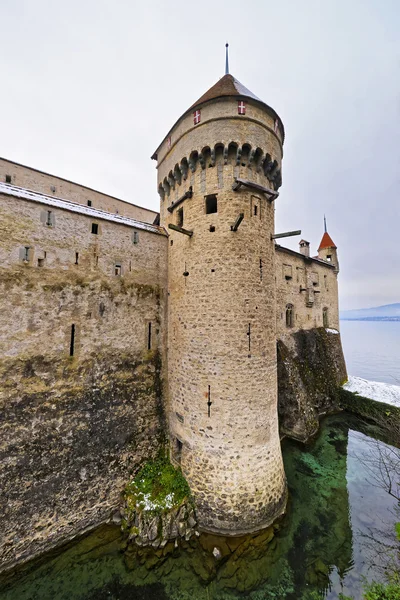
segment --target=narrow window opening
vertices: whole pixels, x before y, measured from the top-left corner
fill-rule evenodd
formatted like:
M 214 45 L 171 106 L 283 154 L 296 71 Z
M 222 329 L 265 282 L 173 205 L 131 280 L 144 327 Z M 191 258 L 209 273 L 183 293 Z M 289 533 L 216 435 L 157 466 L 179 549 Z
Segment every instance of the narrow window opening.
M 92 223 L 91 229 L 91 233 L 97 235 L 98 233 L 98 224 L 96 223 Z
M 43 258 L 38 258 L 38 267 L 43 267 L 44 265 L 44 263 L 45 259 Z
M 170 242 L 170 246 L 173 246 L 173 241 L 171 238 Z
M 122 272 L 122 268 L 120 264 L 115 264 L 114 271 L 115 276 L 121 276 Z
M 210 214 L 217 213 L 217 196 L 215 195 L 209 195 L 205 197 L 206 209 L 206 214 Z
M 75 254 L 75 265 L 78 265 L 79 263 L 79 254 L 77 251 Z
M 74 356 L 75 335 L 75 324 L 72 324 L 71 327 L 70 346 L 70 355 L 71 357 Z
M 259 263 L 260 275 L 260 281 L 264 280 L 263 279 L 263 262 L 261 258 L 260 259 Z
M 179 463 L 181 463 L 182 452 L 183 444 L 181 440 L 177 438 L 175 438 L 175 443 L 174 454 L 175 460 Z
M 98 265 L 99 261 L 99 257 L 97 254 L 95 260 L 96 268 Z
M 139 240 L 139 234 L 136 230 L 133 234 L 133 242 L 134 244 L 138 244 Z
M 209 231 L 211 232 L 215 232 L 215 226 L 211 225 L 210 224 Z
M 148 331 L 147 348 L 149 350 L 151 350 L 152 346 L 152 324 L 150 321 L 148 324 Z
M 332 255 L 327 255 L 326 260 L 327 258 L 327 261 L 331 262 L 332 260 Z
M 8 173 L 5 177 L 5 182 L 7 183 L 11 183 L 12 179 L 10 174 L 9 176 Z
M 92 205 L 92 201 L 90 200 L 87 201 L 87 206 L 91 207 Z
M 254 216 L 257 216 L 258 212 L 258 207 L 256 204 L 254 207 Z
M 211 272 L 215 272 L 215 268 L 213 268 L 212 267 Z
M 211 389 L 209 384 L 208 386 L 207 404 L 208 408 L 208 417 L 211 417 L 211 407 L 212 403 L 211 398 Z
M 179 208 L 177 212 L 177 225 L 178 227 L 182 227 L 184 222 L 184 217 L 183 208 Z
M 248 349 L 249 353 L 248 357 L 250 357 L 251 347 L 251 325 L 249 322 L 247 334 L 248 338 Z
M 52 193 L 55 193 L 56 191 L 56 187 L 55 186 L 51 186 L 50 189 Z
M 328 309 L 329 308 L 324 308 L 323 311 L 323 326 L 326 328 L 330 327 L 329 326 Z
M 52 218 L 52 211 L 47 211 L 47 216 L 46 225 L 48 226 L 52 226 L 53 223 Z
M 288 327 L 292 327 L 293 325 L 293 307 L 292 305 L 288 305 L 286 309 L 286 326 Z
M 130 259 L 129 264 L 129 272 L 133 271 L 132 270 L 132 262 Z
M 24 256 L 23 261 L 27 263 L 28 261 L 29 263 L 29 252 L 30 248 L 29 246 L 25 246 L 24 249 Z

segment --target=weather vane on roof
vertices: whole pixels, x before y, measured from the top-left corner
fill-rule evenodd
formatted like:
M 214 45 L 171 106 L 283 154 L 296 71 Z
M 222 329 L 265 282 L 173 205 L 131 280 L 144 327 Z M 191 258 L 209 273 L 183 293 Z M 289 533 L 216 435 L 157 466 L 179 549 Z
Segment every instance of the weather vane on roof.
M 229 45 L 227 42 L 225 46 L 226 48 L 226 61 L 225 70 L 225 74 L 229 74 L 229 66 L 228 51 Z

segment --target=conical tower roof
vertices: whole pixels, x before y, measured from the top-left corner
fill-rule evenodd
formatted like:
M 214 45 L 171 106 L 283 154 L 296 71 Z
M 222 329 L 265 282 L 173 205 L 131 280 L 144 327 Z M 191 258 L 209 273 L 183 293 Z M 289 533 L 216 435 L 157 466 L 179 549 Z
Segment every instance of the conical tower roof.
M 323 249 L 330 248 L 337 249 L 337 248 L 329 234 L 325 231 L 321 240 L 320 245 L 318 249 L 318 252 Z
M 258 97 L 249 90 L 234 77 L 230 74 L 226 74 L 193 104 L 190 108 L 191 109 L 210 100 L 225 96 L 231 96 L 248 97 L 258 101 L 262 102 Z
M 210 101 L 225 97 L 237 97 L 238 100 L 248 98 L 259 104 L 265 110 L 274 118 L 278 120 L 283 144 L 285 135 L 283 124 L 279 116 L 274 109 L 273 109 L 242 84 L 231 74 L 227 73 L 182 114 L 164 138 L 164 142 L 174 128 L 185 116 L 196 108 Z M 157 159 L 157 154 L 162 142 L 152 156 L 151 159 Z

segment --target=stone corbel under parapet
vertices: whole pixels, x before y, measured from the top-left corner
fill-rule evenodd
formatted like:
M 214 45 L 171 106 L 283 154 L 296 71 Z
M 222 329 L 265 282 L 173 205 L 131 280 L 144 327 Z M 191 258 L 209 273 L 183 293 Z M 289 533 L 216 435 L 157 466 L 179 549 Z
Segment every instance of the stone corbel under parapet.
M 219 157 L 223 165 L 227 165 L 230 162 L 237 167 L 241 164 L 258 173 L 263 173 L 271 184 L 273 188 L 272 192 L 276 192 L 282 184 L 281 170 L 278 161 L 271 158 L 270 154 L 265 154 L 261 148 L 252 148 L 250 144 L 246 143 L 241 145 L 233 141 L 228 144 L 218 142 L 213 148 L 207 147 L 203 148 L 200 152 L 196 151 L 191 152 L 189 158 L 185 157 L 178 163 L 175 166 L 159 186 L 159 193 L 162 200 L 164 199 L 165 195 L 169 196 L 172 188 L 174 190 L 176 185 L 181 185 L 183 181 L 187 180 L 189 169 L 193 174 L 196 170 L 199 164 L 203 171 L 208 167 L 213 167 L 217 164 Z

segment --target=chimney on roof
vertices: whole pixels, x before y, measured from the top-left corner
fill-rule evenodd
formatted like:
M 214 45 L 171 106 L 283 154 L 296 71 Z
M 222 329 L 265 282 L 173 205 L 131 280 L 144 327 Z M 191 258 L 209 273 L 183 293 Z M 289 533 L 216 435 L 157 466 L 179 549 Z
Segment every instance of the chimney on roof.
M 307 257 L 311 256 L 310 255 L 310 242 L 307 241 L 303 239 L 299 241 L 299 252 L 303 255 Z

